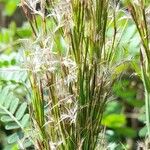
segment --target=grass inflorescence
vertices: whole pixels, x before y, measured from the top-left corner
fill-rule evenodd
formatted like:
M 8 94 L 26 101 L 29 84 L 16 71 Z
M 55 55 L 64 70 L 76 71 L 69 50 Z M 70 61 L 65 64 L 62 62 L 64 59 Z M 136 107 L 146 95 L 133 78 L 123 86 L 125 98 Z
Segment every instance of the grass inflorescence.
M 100 141 L 100 134 L 103 130 L 101 122 L 106 103 L 111 93 L 111 88 L 115 78 L 112 71 L 115 67 L 114 54 L 115 56 L 116 36 L 117 32 L 116 27 L 116 12 L 112 8 L 112 3 L 108 0 L 61 0 L 63 1 L 49 0 L 46 1 L 42 0 L 35 1 L 29 0 L 22 0 L 21 5 L 33 31 L 33 39 L 27 41 L 28 45 L 25 45 L 25 58 L 28 69 L 28 73 L 31 87 L 31 102 L 30 115 L 32 119 L 33 132 L 38 136 L 33 136 L 34 146 L 40 150 L 58 149 L 63 150 L 74 150 L 78 149 L 89 150 L 97 149 Z M 113 23 L 114 36 L 109 40 L 106 35 L 109 18 Z M 114 0 L 113 8 L 117 7 Z M 37 10 L 37 5 L 39 6 Z

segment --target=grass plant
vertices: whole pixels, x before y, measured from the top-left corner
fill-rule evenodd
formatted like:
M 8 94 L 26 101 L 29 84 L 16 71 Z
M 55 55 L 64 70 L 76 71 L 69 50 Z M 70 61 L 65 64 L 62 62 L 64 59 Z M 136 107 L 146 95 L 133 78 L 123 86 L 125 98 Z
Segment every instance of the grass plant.
M 21 5 L 33 31 L 33 36 L 32 40 L 27 40 L 25 46 L 25 58 L 28 69 L 28 73 L 31 87 L 31 100 L 30 115 L 32 119 L 32 124 L 34 136 L 33 135 L 34 148 L 41 150 L 50 150 L 54 149 L 67 150 L 90 150 L 99 149 L 98 147 L 100 140 L 100 134 L 103 129 L 101 123 L 102 117 L 106 103 L 110 95 L 112 85 L 115 79 L 113 71 L 116 62 L 112 61 L 115 54 L 116 32 L 116 13 L 112 8 L 112 3 L 108 0 L 65 0 L 61 1 L 51 0 L 44 1 L 44 0 L 37 1 L 27 0 L 22 0 Z M 114 35 L 112 39 L 107 39 L 106 33 L 108 28 L 108 19 L 112 20 L 114 27 Z M 110 15 L 112 11 L 114 15 Z M 114 0 L 114 5 L 116 5 Z
M 148 17 L 146 6 L 146 1 L 144 0 L 138 0 L 136 1 L 128 1 L 128 8 L 131 13 L 133 19 L 135 23 L 140 36 L 142 45 L 141 48 L 140 52 L 141 64 L 142 79 L 144 84 L 145 90 L 145 102 L 146 118 L 147 134 L 148 140 L 150 137 L 150 44 L 149 40 L 150 34 L 149 28 Z

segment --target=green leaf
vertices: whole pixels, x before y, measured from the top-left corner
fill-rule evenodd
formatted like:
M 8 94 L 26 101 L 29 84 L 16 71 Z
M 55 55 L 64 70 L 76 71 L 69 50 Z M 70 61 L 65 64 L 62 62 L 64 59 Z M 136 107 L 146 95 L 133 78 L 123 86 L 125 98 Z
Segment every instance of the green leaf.
M 18 124 L 14 123 L 10 123 L 6 125 L 5 128 L 7 130 L 19 129 L 20 127 Z
M 12 119 L 11 117 L 7 115 L 3 115 L 1 118 L 1 121 L 5 122 L 9 122 L 13 120 Z
M 5 100 L 4 105 L 5 108 L 8 109 L 10 105 L 13 100 L 12 97 L 13 99 L 13 94 L 11 93 L 7 96 L 7 100 Z
M 8 136 L 7 140 L 9 144 L 11 144 L 19 140 L 18 134 L 16 133 L 11 134 L 13 135 Z
M 146 122 L 146 116 L 145 112 L 140 112 L 139 117 L 138 115 L 138 120 L 144 123 Z M 144 105 L 144 107 L 145 107 L 145 106 Z
M 121 92 L 119 91 L 125 88 L 125 87 L 129 85 L 129 81 L 127 80 L 122 80 L 120 81 L 115 83 L 113 87 L 113 90 L 114 92 L 118 91 Z
M 10 35 L 8 30 L 2 30 L 2 37 L 1 41 L 4 43 L 9 43 L 10 39 Z
M 17 7 L 16 3 L 12 0 L 8 2 L 5 7 L 5 11 L 6 15 L 11 16 L 15 11 Z
M 113 71 L 112 77 L 113 79 L 117 77 L 119 76 L 117 75 L 119 75 L 128 69 L 130 64 L 127 62 L 125 63 L 123 63 L 117 66 Z
M 102 119 L 102 123 L 104 126 L 112 128 L 116 128 L 124 126 L 126 123 L 126 118 L 124 114 L 111 114 L 107 116 Z
M 132 60 L 131 67 L 132 65 L 132 69 L 134 69 L 134 70 L 141 79 L 142 77 L 141 72 L 141 68 L 139 66 L 139 62 L 135 61 L 137 60 Z M 138 57 L 137 59 L 139 59 Z
M 113 89 L 114 93 L 119 97 L 122 97 L 120 98 L 127 100 L 125 101 L 130 101 L 132 98 L 133 100 L 136 95 L 136 91 L 134 89 L 130 88 L 129 89 L 129 84 L 130 84 L 129 80 L 121 80 L 123 81 L 119 81 L 119 82 L 114 84 Z
M 11 65 L 15 65 L 16 63 L 16 59 L 12 59 L 11 61 Z
M 115 129 L 116 132 L 126 137 L 128 137 L 133 138 L 137 136 L 137 132 L 133 129 L 128 127 L 123 127 Z
M 19 104 L 19 99 L 15 98 L 11 103 L 10 107 L 10 111 L 13 115 L 14 114 Z
M 0 107 L 0 115 L 6 114 L 6 112 L 2 109 Z
M 23 28 L 19 28 L 19 30 L 18 28 L 16 32 L 18 36 L 23 38 L 28 37 L 30 37 L 32 35 L 32 31 L 28 29 Z
M 4 105 L 2 104 L 5 102 L 8 92 L 9 94 L 9 90 L 10 89 L 7 88 L 3 89 L 0 93 L 0 105 Z
M 4 62 L 3 60 L 3 66 L 8 67 L 9 65 L 9 61 L 5 60 Z
M 145 103 L 144 100 L 138 100 L 130 98 L 126 99 L 122 99 L 125 100 L 127 103 L 128 101 L 128 104 L 132 106 L 141 108 L 144 104 Z
M 24 127 L 28 124 L 30 116 L 31 115 L 28 114 L 24 115 L 21 121 L 22 126 Z
M 147 134 L 147 127 L 146 126 L 144 127 L 141 129 L 140 128 L 139 135 L 141 137 L 145 137 Z
M 24 147 L 28 148 L 26 147 L 30 147 L 34 144 L 29 140 L 28 140 L 24 142 Z
M 110 114 L 114 113 L 119 114 L 121 112 L 122 108 L 122 107 L 121 103 L 120 103 L 116 101 L 111 101 L 107 103 L 104 115 L 107 114 L 107 115 Z
M 16 115 L 17 120 L 20 120 L 23 116 L 25 112 L 27 107 L 27 103 L 25 101 L 24 104 L 23 102 L 17 111 L 15 117 Z

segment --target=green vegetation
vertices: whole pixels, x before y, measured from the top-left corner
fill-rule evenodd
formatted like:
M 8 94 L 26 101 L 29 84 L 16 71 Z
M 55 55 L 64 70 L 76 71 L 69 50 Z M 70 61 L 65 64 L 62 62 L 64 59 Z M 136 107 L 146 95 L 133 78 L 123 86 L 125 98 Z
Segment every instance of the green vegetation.
M 137 149 L 139 148 L 148 149 L 150 134 L 150 77 L 149 62 L 150 64 L 149 29 L 150 25 L 149 18 L 149 1 L 140 0 L 134 1 L 126 0 L 122 1 L 110 0 L 66 0 L 62 1 L 56 0 L 42 0 L 38 1 L 26 0 L 19 1 L 17 0 L 0 0 L 0 25 L 0 109 L 0 149 L 9 150 L 27 149 L 50 150 L 103 150 L 108 149 L 112 150 Z

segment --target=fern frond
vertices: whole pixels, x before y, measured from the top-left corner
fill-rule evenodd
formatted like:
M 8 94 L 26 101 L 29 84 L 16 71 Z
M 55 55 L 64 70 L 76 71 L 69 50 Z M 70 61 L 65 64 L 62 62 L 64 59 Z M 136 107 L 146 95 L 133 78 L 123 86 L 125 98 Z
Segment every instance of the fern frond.
M 29 118 L 30 118 L 28 113 L 26 113 L 27 108 L 27 104 L 26 102 L 20 103 L 18 98 L 17 98 L 10 92 L 9 91 L 9 87 L 6 87 L 0 90 L 0 118 L 2 122 L 4 122 L 6 131 L 7 130 L 20 129 L 22 130 L 18 132 L 24 131 L 27 126 L 29 122 Z M 17 140 L 11 140 L 16 142 L 19 137 L 19 135 L 17 134 L 10 136 L 9 140 L 16 135 L 17 137 L 14 138 Z
M 6 88 L 5 88 L 1 91 L 0 96 L 0 114 L 1 120 L 6 123 L 8 124 L 5 126 L 7 130 L 10 129 L 8 130 L 20 128 L 23 130 L 26 124 L 24 123 L 29 119 L 29 115 L 24 112 L 26 112 L 27 104 L 28 103 L 24 102 L 21 105 L 19 102 L 18 98 L 15 98 L 12 93 L 9 93 L 9 90 Z M 26 121 L 23 120 L 25 119 Z M 23 121 L 23 125 L 22 123 Z

